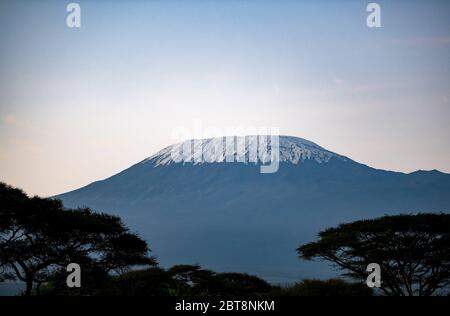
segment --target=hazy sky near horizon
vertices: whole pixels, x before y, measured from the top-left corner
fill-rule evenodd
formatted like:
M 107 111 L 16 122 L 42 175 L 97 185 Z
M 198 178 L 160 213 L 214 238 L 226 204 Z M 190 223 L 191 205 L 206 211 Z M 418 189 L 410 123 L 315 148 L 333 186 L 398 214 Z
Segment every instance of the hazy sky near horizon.
M 110 176 L 147 157 L 173 142 L 172 131 L 177 127 L 194 128 L 195 121 L 200 121 L 204 127 L 279 127 L 281 134 L 303 137 L 330 150 L 377 168 L 408 172 L 420 169 L 438 169 L 450 174 L 450 1 L 377 1 L 381 6 L 382 27 L 377 29 L 366 27 L 366 5 L 371 1 L 153 1 L 77 1 L 81 6 L 81 29 L 71 29 L 66 26 L 66 6 L 70 1 L 14 1 L 0 2 L 0 180 L 25 189 L 28 193 L 48 196 L 64 192 Z

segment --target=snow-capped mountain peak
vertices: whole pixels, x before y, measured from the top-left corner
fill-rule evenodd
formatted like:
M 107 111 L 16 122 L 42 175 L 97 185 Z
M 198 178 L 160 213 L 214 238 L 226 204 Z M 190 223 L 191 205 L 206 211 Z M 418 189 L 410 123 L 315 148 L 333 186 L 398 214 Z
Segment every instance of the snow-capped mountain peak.
M 302 138 L 289 136 L 278 136 L 278 143 L 275 138 L 264 135 L 254 135 L 250 136 L 242 136 L 222 137 L 203 139 L 195 139 L 189 140 L 169 146 L 141 162 L 146 163 L 152 162 L 157 166 L 169 165 L 173 163 L 190 163 L 197 164 L 219 162 L 261 163 L 265 164 L 276 158 L 280 162 L 298 164 L 306 160 L 312 160 L 318 163 L 325 163 L 334 158 L 346 161 L 348 158 L 329 151 L 311 141 Z

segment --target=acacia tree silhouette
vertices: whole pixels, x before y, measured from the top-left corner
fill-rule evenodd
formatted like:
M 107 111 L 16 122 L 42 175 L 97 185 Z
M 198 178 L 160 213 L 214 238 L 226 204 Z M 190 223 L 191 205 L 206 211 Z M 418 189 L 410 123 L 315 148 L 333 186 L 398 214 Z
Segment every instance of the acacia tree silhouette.
M 309 260 L 317 258 L 329 261 L 348 273 L 353 278 L 366 280 L 367 275 L 366 268 L 369 263 L 378 263 L 381 268 L 381 289 L 386 295 L 405 296 L 417 295 L 422 296 L 429 296 L 435 294 L 438 290 L 450 287 L 450 214 L 418 214 L 409 215 L 385 216 L 377 219 L 356 221 L 352 223 L 340 225 L 336 228 L 329 228 L 319 233 L 319 240 L 301 246 L 297 250 L 300 257 Z
M 31 295 L 34 283 L 42 284 L 56 269 L 64 267 L 71 262 L 79 263 L 82 268 L 94 266 L 101 269 L 107 273 L 111 271 L 123 271 L 134 265 L 147 265 L 152 266 L 156 264 L 154 258 L 148 256 L 149 249 L 146 242 L 131 232 L 124 226 L 119 218 L 111 215 L 94 213 L 87 208 L 73 210 L 64 208 L 59 200 L 46 199 L 37 197 L 30 198 L 22 191 L 0 182 L 0 280 L 17 279 L 26 283 L 25 295 Z

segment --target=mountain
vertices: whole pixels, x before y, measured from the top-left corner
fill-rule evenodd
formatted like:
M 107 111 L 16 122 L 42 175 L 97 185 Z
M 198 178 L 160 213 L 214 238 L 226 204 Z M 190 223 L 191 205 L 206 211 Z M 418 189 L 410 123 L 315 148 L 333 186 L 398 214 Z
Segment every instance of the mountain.
M 390 214 L 421 212 L 450 212 L 450 175 L 436 171 L 417 171 L 410 174 L 374 169 L 327 150 L 312 142 L 297 137 L 279 136 L 279 169 L 273 173 L 261 173 L 261 166 L 271 162 L 267 159 L 276 147 L 274 142 L 268 142 L 269 151 L 260 150 L 263 143 L 256 136 L 234 137 L 234 144 L 227 143 L 224 138 L 217 138 L 185 142 L 167 147 L 154 155 L 107 179 L 95 182 L 77 190 L 56 196 L 68 207 L 88 206 L 96 210 L 119 215 L 131 229 L 136 231 L 149 242 L 151 249 L 163 266 L 184 263 L 199 263 L 208 268 L 220 271 L 235 271 L 253 273 L 273 282 L 288 282 L 307 277 L 312 278 L 333 276 L 337 273 L 323 263 L 304 262 L 297 258 L 295 249 L 302 243 L 312 241 L 320 230 L 340 223 Z M 180 161 L 180 155 L 186 154 L 182 149 L 190 148 L 193 154 L 191 161 Z M 241 162 L 225 162 L 229 156 Z M 255 147 L 259 150 L 255 160 Z

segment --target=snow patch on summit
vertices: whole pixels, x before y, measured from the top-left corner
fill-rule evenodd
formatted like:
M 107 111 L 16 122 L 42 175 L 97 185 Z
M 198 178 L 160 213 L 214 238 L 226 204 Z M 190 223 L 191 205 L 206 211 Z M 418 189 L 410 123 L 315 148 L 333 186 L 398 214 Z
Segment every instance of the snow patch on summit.
M 265 164 L 271 161 L 271 142 L 262 142 L 261 139 L 270 139 L 270 137 L 262 136 L 234 136 L 234 142 L 227 142 L 225 137 L 221 137 L 205 139 L 189 140 L 166 147 L 157 153 L 141 162 L 142 163 L 152 163 L 156 166 L 163 166 L 175 163 L 186 163 L 201 164 L 206 163 L 232 161 L 244 163 L 261 163 Z M 305 139 L 289 136 L 279 136 L 279 161 L 285 163 L 298 164 L 306 160 L 312 160 L 318 163 L 327 163 L 330 159 L 335 158 L 345 161 L 350 159 L 329 151 L 314 143 Z M 191 148 L 192 156 L 187 160 L 182 158 L 183 148 Z

